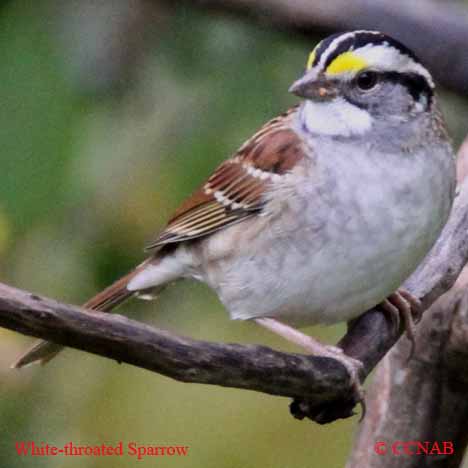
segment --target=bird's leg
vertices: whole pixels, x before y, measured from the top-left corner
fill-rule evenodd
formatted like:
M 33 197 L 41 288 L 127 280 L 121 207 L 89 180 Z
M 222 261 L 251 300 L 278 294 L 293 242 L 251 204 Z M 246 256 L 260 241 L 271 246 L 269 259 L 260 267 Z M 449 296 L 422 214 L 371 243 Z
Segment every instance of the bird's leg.
M 311 337 L 301 332 L 296 329 L 274 319 L 268 318 L 256 318 L 255 322 L 270 331 L 299 346 L 312 354 L 316 356 L 329 357 L 338 360 L 347 370 L 351 378 L 352 386 L 355 391 L 357 399 L 364 407 L 364 392 L 362 388 L 359 373 L 363 366 L 362 362 L 352 358 L 344 353 L 342 349 L 335 346 L 325 345 Z
M 408 361 L 414 355 L 415 347 L 415 323 L 417 323 L 421 317 L 422 309 L 420 301 L 409 293 L 410 292 L 400 289 L 393 293 L 381 304 L 385 311 L 389 313 L 394 326 L 398 331 L 400 320 L 402 318 L 407 338 L 410 340 L 411 346 Z

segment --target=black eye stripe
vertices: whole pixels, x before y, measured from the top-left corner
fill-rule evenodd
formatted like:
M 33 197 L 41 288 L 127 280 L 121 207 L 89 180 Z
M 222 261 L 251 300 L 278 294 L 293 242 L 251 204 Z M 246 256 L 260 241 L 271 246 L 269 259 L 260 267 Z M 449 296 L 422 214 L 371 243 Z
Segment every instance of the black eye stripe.
M 404 86 L 412 97 L 417 103 L 423 95 L 427 97 L 427 108 L 431 107 L 434 93 L 432 88 L 424 77 L 413 73 L 383 72 L 379 72 L 380 81 L 387 81 Z M 364 109 L 368 109 L 369 107 L 368 103 L 359 101 L 349 96 L 344 96 L 347 101 L 359 108 Z
M 383 79 L 404 86 L 415 101 L 419 101 L 422 95 L 426 95 L 428 99 L 428 104 L 432 103 L 433 94 L 433 90 L 426 78 L 421 75 L 414 73 L 383 72 L 381 74 Z

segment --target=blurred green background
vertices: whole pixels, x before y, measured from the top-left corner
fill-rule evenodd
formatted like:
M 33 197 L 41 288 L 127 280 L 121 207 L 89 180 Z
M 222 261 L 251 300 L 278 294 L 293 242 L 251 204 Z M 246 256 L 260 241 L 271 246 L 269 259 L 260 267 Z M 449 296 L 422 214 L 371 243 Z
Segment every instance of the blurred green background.
M 168 12 L 159 4 L 131 1 L 35 2 L 20 0 L 3 3 L 0 9 L 0 53 L 2 74 L 0 84 L 0 161 L 2 169 L 0 188 L 0 281 L 68 302 L 80 304 L 143 258 L 142 246 L 156 234 L 181 200 L 200 184 L 217 164 L 239 146 L 258 126 L 296 102 L 286 91 L 291 82 L 302 72 L 306 57 L 313 44 L 242 21 L 183 8 Z M 138 463 L 149 466 L 224 468 L 273 467 L 344 466 L 358 417 L 323 427 L 294 420 L 288 413 L 288 400 L 246 391 L 180 383 L 147 371 L 69 349 L 45 368 L 28 368 L 21 372 L 9 370 L 9 365 L 32 339 L 0 329 L 0 467 L 134 466 L 131 457 L 68 457 L 20 458 L 13 444 L 21 440 L 43 441 L 60 446 L 70 442 L 86 445 L 135 441 L 140 444 L 189 445 L 189 456 L 149 458 Z M 261 343 L 284 349 L 294 349 L 252 324 L 231 322 L 214 294 L 204 285 L 187 282 L 169 288 L 156 303 L 129 303 L 120 310 L 140 320 L 195 338 L 226 342 Z M 460 143 L 468 113 L 467 101 L 443 91 L 443 103 L 455 142 Z M 345 330 L 343 325 L 310 331 L 325 341 L 335 342 Z

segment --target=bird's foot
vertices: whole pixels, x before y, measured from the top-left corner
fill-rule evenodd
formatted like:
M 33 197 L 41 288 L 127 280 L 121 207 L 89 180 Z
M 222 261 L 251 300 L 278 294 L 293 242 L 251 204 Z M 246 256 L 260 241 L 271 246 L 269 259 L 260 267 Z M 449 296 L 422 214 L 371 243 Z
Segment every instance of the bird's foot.
M 362 409 L 360 421 L 364 418 L 366 412 L 365 397 L 365 392 L 361 384 L 360 373 L 363 369 L 363 363 L 359 360 L 353 358 L 345 354 L 341 348 L 329 345 L 324 347 L 325 351 L 322 356 L 330 357 L 340 362 L 347 370 L 350 377 L 352 386 L 355 396 L 355 400 L 360 404 Z
M 361 405 L 362 409 L 361 421 L 364 416 L 366 410 L 364 398 L 365 394 L 361 384 L 360 373 L 363 368 L 362 362 L 345 354 L 343 350 L 335 346 L 325 345 L 321 343 L 317 340 L 275 319 L 267 318 L 260 318 L 255 319 L 256 323 L 281 336 L 287 340 L 294 343 L 307 351 L 314 356 L 327 357 L 337 360 L 344 366 L 350 376 L 355 401 Z
M 408 361 L 414 355 L 416 342 L 415 337 L 415 324 L 421 319 L 422 313 L 422 307 L 421 302 L 407 291 L 402 289 L 400 289 L 393 293 L 381 304 L 384 309 L 389 315 L 396 332 L 399 330 L 400 324 L 400 319 L 402 319 L 407 338 L 409 339 L 411 346 Z

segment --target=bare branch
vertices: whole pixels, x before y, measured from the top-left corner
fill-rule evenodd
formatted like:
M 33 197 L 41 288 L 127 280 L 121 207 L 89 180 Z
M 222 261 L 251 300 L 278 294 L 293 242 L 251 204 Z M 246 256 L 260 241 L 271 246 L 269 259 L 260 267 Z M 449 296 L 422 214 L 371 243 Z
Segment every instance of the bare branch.
M 353 29 L 379 29 L 399 39 L 412 48 L 431 69 L 437 80 L 450 89 L 463 94 L 468 93 L 468 50 L 465 46 L 468 42 L 468 9 L 460 4 L 430 0 L 415 1 L 400 0 L 333 0 L 194 0 L 165 0 L 166 5 L 185 4 L 207 10 L 245 17 L 263 25 L 305 36 L 316 35 L 325 31 L 339 31 Z
M 89 311 L 32 294 L 0 283 L 0 326 L 26 334 L 97 354 L 157 372 L 180 381 L 210 384 L 249 389 L 276 395 L 293 397 L 306 396 L 318 401 L 336 397 L 349 390 L 349 380 L 346 370 L 333 359 L 283 353 L 261 346 L 211 343 L 184 338 L 129 319 L 120 315 Z

